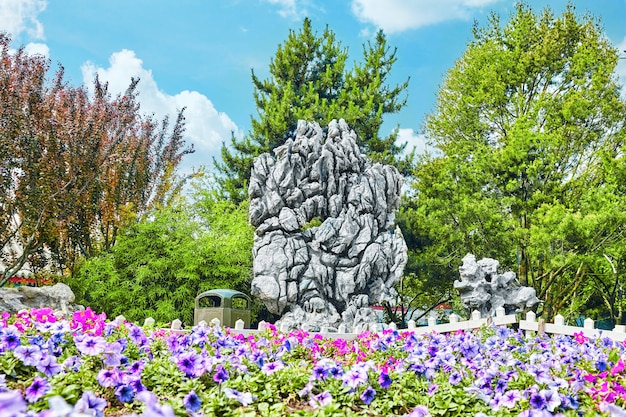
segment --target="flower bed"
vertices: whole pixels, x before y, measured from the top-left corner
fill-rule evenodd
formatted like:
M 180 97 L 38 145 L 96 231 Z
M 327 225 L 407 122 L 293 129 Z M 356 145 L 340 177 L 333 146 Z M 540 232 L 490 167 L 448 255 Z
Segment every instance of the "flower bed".
M 259 336 L 236 335 L 223 328 L 197 326 L 185 334 L 154 328 L 143 328 L 120 319 L 111 321 L 89 309 L 74 314 L 73 320 L 59 319 L 50 309 L 38 309 L 12 316 L 3 314 L 0 329 L 0 416 L 127 415 L 163 416 L 184 415 L 252 416 L 313 415 L 413 416 L 460 415 L 622 415 L 626 397 L 625 347 L 608 339 L 589 339 L 580 334 L 573 337 L 526 336 L 507 328 L 486 327 L 474 332 L 460 332 L 449 335 L 432 334 L 417 336 L 409 332 L 362 333 L 354 342 L 327 339 L 301 331 L 283 335 L 272 326 Z

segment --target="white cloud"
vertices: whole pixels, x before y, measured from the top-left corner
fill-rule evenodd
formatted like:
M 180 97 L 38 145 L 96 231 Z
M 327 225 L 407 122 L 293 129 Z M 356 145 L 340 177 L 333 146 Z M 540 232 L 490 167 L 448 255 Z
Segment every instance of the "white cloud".
M 184 158 L 180 169 L 186 173 L 190 173 L 193 167 L 198 168 L 201 164 L 209 168 L 213 166 L 213 157 L 219 160 L 222 141 L 229 143 L 232 131 L 239 139 L 244 135 L 226 113 L 219 112 L 207 97 L 196 91 L 183 91 L 175 95 L 170 95 L 159 89 L 151 71 L 143 67 L 143 61 L 137 57 L 133 51 L 124 49 L 111 55 L 109 62 L 109 68 L 101 68 L 89 62 L 83 65 L 82 70 L 84 83 L 89 89 L 93 89 L 93 79 L 97 73 L 101 82 L 108 82 L 109 90 L 113 96 L 124 92 L 128 87 L 131 77 L 140 78 L 138 86 L 138 96 L 142 113 L 154 114 L 159 120 L 168 115 L 172 120 L 176 115 L 178 110 L 185 107 L 186 129 L 185 136 L 186 142 L 194 145 L 196 152 Z
M 41 43 L 30 43 L 26 45 L 24 49 L 26 53 L 30 55 L 34 55 L 36 54 L 41 55 L 49 59 L 50 53 L 49 47 L 45 44 Z
M 388 33 L 399 32 L 435 24 L 450 20 L 469 19 L 475 11 L 501 0 L 441 0 L 437 1 L 427 0 L 352 0 L 352 11 L 359 20 L 373 24 Z
M 47 0 L 0 0 L 0 31 L 7 31 L 12 37 L 16 37 L 25 31 L 32 39 L 44 39 L 44 33 L 43 26 L 37 18 L 38 14 L 44 11 L 47 5 Z
M 297 7 L 296 0 L 264 0 L 271 4 L 278 5 L 279 9 L 278 14 L 285 18 L 297 18 L 300 14 Z
M 398 136 L 396 142 L 399 146 L 407 142 L 407 145 L 404 152 L 408 154 L 415 148 L 416 154 L 420 154 L 424 153 L 427 147 L 426 143 L 426 139 L 424 135 L 418 134 L 411 128 L 398 128 Z

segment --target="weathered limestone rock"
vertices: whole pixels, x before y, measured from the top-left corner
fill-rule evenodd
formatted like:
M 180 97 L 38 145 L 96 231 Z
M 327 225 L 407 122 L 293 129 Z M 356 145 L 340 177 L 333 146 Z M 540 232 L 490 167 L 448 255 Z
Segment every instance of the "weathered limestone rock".
M 36 287 L 31 287 L 23 286 L 15 288 L 0 288 L 0 312 L 7 312 L 14 314 L 21 310 L 25 310 L 33 308 L 50 308 L 61 313 L 68 318 L 73 311 L 82 310 L 82 307 L 73 304 L 75 297 L 70 287 L 62 283 L 58 283 L 52 286 Z
M 322 327 L 355 326 L 379 321 L 370 306 L 389 299 L 394 295 L 393 287 L 402 274 L 407 258 L 407 248 L 399 228 L 394 229 L 394 212 L 399 206 L 403 178 L 394 167 L 371 162 L 360 153 L 355 134 L 342 119 L 329 124 L 326 135 L 318 124 L 300 121 L 294 136 L 274 150 L 274 157 L 267 153 L 255 158 L 249 186 L 250 207 L 249 220 L 256 229 L 253 251 L 254 258 L 252 294 L 260 298 L 272 313 L 282 315 L 281 322 L 282 327 L 318 330 Z
M 498 307 L 504 307 L 507 314 L 523 311 L 532 308 L 541 301 L 536 296 L 534 288 L 521 286 L 517 280 L 514 272 L 508 271 L 501 274 L 498 271 L 499 261 L 489 258 L 484 258 L 476 262 L 475 255 L 469 254 L 463 258 L 463 264 L 459 267 L 460 279 L 454 282 L 454 287 L 459 291 L 462 303 L 470 311 L 477 310 L 481 312 L 482 317 L 495 316 L 495 312 Z

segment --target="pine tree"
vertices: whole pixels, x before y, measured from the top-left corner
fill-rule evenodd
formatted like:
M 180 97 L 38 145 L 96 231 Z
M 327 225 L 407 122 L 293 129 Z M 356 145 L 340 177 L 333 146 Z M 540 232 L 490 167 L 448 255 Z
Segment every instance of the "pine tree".
M 219 179 L 221 191 L 235 201 L 246 199 L 247 185 L 254 157 L 271 150 L 284 143 L 296 127 L 299 119 L 318 122 L 322 126 L 326 126 L 332 119 L 344 118 L 357 134 L 362 151 L 374 160 L 396 165 L 401 171 L 408 172 L 412 155 L 401 157 L 404 146 L 396 145 L 396 133 L 382 139 L 379 132 L 385 114 L 398 112 L 406 103 L 406 96 L 402 97 L 408 85 L 408 80 L 392 88 L 385 83 L 396 59 L 396 49 L 391 50 L 383 32 L 379 30 L 374 41 L 363 46 L 363 61 L 351 70 L 347 70 L 348 49 L 341 46 L 333 31 L 326 27 L 321 37 L 313 32 L 311 22 L 307 17 L 300 32 L 290 31 L 288 38 L 278 49 L 270 65 L 270 78 L 260 80 L 252 70 L 254 97 L 258 112 L 257 118 L 253 118 L 251 132 L 241 140 L 231 136 L 230 147 L 222 145 L 222 161 L 214 162 L 222 175 Z

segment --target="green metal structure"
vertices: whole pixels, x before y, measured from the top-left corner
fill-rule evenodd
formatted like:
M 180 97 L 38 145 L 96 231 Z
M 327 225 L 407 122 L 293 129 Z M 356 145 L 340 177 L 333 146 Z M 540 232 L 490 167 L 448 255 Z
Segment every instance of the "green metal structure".
M 222 326 L 234 328 L 236 321 L 240 319 L 244 321 L 244 328 L 249 328 L 250 324 L 250 311 L 251 299 L 245 294 L 236 290 L 226 289 L 213 289 L 202 293 L 197 296 L 195 300 L 194 319 L 194 326 L 203 321 L 210 323 L 211 319 L 218 318 Z

